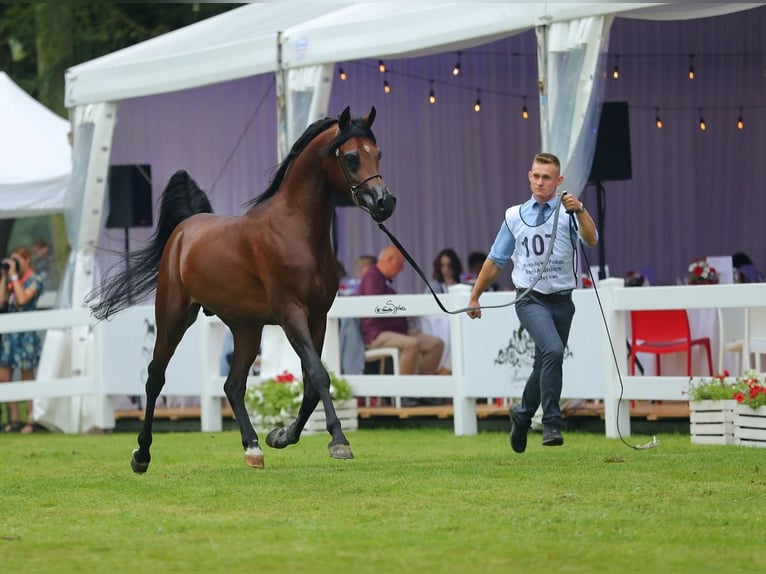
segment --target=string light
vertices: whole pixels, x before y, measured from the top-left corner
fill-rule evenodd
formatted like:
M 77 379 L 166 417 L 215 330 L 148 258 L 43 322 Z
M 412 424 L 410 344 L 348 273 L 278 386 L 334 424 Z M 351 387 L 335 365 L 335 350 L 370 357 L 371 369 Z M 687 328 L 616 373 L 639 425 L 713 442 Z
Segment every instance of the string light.
M 529 116 L 529 114 L 528 109 L 526 105 L 526 97 L 523 97 L 523 105 L 521 113 L 522 119 L 527 120 Z
M 384 77 L 383 87 L 384 91 L 384 93 L 388 94 L 391 92 L 391 88 L 387 79 L 387 72 Z
M 662 129 L 663 125 L 663 123 L 660 117 L 659 112 L 659 107 L 656 107 L 655 110 L 656 111 L 655 124 L 658 129 Z
M 737 127 L 739 130 L 743 130 L 744 128 L 743 111 L 741 106 L 739 110 L 740 113 L 737 122 Z
M 344 81 L 347 79 L 347 75 L 344 70 L 343 67 L 340 67 L 339 70 L 339 76 L 342 81 Z
M 702 108 L 700 108 L 699 111 L 700 115 L 699 120 L 699 128 L 702 132 L 706 130 L 706 124 L 702 115 Z
M 386 67 L 383 61 L 384 60 L 379 60 L 378 64 L 378 68 L 381 73 L 385 73 L 386 71 Z
M 457 53 L 457 61 L 452 71 L 452 75 L 455 76 L 459 75 L 461 67 L 461 53 L 459 50 Z
M 433 87 L 433 79 L 429 80 L 430 89 L 429 94 L 429 103 L 431 104 L 435 104 L 436 102 L 436 98 L 435 93 Z
M 612 72 L 612 76 L 615 80 L 619 79 L 620 74 L 619 65 L 619 55 L 615 55 L 615 65 Z
M 478 89 L 476 91 L 477 93 L 477 97 L 474 106 L 474 111 L 478 113 L 481 109 L 480 90 Z
M 694 56 L 690 54 L 689 58 L 690 60 L 690 64 L 688 72 L 688 77 L 690 80 L 694 80 L 695 76 L 695 72 L 693 64 L 693 60 Z

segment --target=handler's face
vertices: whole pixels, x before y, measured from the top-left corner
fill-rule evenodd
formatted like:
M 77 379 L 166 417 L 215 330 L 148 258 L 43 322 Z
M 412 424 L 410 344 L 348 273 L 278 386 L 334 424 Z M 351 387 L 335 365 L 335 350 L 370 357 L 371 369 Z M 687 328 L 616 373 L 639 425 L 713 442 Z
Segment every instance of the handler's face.
M 547 164 L 533 163 L 532 168 L 528 173 L 531 190 L 536 201 L 541 203 L 549 201 L 555 195 L 556 189 L 565 179 L 560 175 L 559 170 L 554 164 Z

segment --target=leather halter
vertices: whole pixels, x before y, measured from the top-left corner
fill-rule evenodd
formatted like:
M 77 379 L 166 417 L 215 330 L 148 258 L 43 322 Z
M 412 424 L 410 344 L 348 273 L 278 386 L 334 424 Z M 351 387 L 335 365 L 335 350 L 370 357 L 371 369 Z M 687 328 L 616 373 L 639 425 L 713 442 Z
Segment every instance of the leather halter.
M 381 174 L 374 174 L 355 184 L 352 183 L 352 178 L 345 165 L 342 159 L 341 154 L 340 146 L 335 149 L 335 154 L 339 161 L 344 177 L 349 185 L 349 189 L 353 203 L 358 207 L 368 212 L 370 212 L 368 208 L 360 203 L 358 198 L 358 194 L 361 187 L 371 180 L 377 178 L 382 178 Z

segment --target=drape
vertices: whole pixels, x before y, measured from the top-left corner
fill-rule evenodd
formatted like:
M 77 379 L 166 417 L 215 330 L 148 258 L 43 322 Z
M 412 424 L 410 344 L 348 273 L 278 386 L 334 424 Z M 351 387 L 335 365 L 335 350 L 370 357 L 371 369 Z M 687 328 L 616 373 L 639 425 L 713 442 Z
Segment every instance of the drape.
M 609 30 L 614 16 L 608 15 L 554 23 L 537 27 L 540 113 L 540 122 L 542 149 L 559 157 L 565 179 L 562 189 L 577 196 L 581 195 L 587 182 L 596 144 L 596 133 L 604 91 L 605 54 L 608 49 Z

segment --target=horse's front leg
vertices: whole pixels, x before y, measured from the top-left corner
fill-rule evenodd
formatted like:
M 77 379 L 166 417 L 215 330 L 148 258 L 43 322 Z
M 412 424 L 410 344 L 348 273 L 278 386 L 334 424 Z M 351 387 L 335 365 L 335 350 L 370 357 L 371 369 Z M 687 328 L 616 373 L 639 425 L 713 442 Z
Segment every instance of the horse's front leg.
M 264 459 L 263 452 L 259 445 L 258 436 L 249 417 L 244 400 L 248 373 L 259 351 L 261 336 L 261 329 L 244 331 L 238 330 L 233 332 L 234 344 L 234 351 L 229 373 L 223 387 L 233 411 L 240 430 L 243 448 L 245 449 L 244 460 L 246 465 L 253 468 L 264 468 Z
M 319 320 L 314 322 L 311 327 L 311 336 L 299 325 L 295 327 L 288 324 L 283 327 L 294 349 L 301 359 L 303 368 L 304 394 L 297 418 L 292 424 L 285 428 L 272 430 L 267 437 L 267 445 L 277 448 L 283 448 L 289 444 L 297 442 L 304 427 L 321 399 L 325 412 L 327 429 L 333 438 L 328 446 L 331 458 L 352 459 L 353 455 L 348 441 L 343 432 L 333 404 L 330 389 L 330 378 L 321 361 L 321 350 L 323 346 L 326 324 L 326 315 Z

